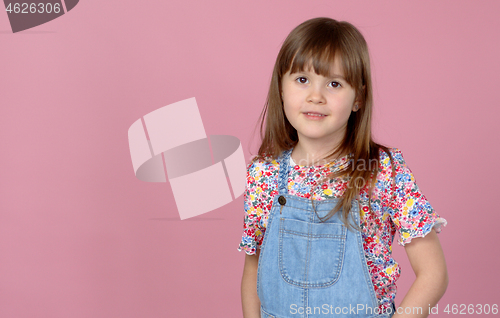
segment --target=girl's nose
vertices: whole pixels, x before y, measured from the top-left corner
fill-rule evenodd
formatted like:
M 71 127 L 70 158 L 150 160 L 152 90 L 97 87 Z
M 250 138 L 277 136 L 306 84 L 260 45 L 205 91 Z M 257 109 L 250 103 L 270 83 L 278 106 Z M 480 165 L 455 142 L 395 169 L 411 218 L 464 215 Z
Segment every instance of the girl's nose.
M 326 100 L 321 89 L 322 88 L 311 86 L 310 89 L 309 94 L 307 97 L 307 101 L 311 103 L 318 104 L 323 104 L 327 101 Z

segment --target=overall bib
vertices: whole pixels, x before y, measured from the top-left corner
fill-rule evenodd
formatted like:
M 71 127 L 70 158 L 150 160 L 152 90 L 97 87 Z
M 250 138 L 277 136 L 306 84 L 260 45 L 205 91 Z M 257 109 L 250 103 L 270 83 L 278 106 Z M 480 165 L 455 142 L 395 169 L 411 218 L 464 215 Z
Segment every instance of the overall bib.
M 278 184 L 279 192 L 274 198 L 261 248 L 258 266 L 257 291 L 261 304 L 261 317 L 289 318 L 296 317 L 369 317 L 386 318 L 391 317 L 392 312 L 380 313 L 376 297 L 364 253 L 362 237 L 359 230 L 348 230 L 340 218 L 341 211 L 322 223 L 313 209 L 310 199 L 303 198 L 288 194 L 287 190 L 291 149 L 282 153 L 279 157 L 279 171 Z M 315 201 L 315 208 L 319 216 L 323 218 L 334 208 L 339 199 Z M 350 222 L 360 226 L 359 207 L 355 199 L 352 205 Z

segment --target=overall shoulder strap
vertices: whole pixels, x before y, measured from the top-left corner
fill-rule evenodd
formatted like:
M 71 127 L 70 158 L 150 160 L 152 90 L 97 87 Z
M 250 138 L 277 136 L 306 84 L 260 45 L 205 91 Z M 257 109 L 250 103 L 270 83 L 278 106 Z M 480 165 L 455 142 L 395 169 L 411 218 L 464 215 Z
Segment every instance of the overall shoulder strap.
M 286 150 L 280 155 L 278 159 L 279 165 L 279 173 L 278 182 L 279 194 L 287 194 L 288 192 L 288 182 L 290 155 L 292 151 L 293 147 L 292 149 Z

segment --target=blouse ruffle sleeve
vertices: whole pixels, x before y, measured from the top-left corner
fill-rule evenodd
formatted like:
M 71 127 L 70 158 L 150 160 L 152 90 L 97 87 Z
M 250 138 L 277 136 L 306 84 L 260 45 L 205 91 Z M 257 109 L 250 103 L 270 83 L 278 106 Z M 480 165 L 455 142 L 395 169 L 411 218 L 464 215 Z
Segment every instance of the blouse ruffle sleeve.
M 238 248 L 238 252 L 244 250 L 249 255 L 255 255 L 257 247 L 259 249 L 263 239 L 265 229 L 263 226 L 263 213 L 260 202 L 260 197 L 259 193 L 263 190 L 259 187 L 258 187 L 255 180 L 256 172 L 262 168 L 260 162 L 250 162 L 247 166 L 246 188 L 244 194 L 244 210 L 245 214 L 244 219 L 244 228 L 242 238 Z
M 437 233 L 440 233 L 443 227 L 447 224 L 446 220 L 438 215 L 420 190 L 410 169 L 407 165 L 400 150 L 395 148 L 391 150 L 395 166 L 395 184 L 392 185 L 392 195 L 388 196 L 389 202 L 385 205 L 399 234 L 398 244 L 403 246 L 411 242 L 413 238 L 425 236 L 434 228 Z

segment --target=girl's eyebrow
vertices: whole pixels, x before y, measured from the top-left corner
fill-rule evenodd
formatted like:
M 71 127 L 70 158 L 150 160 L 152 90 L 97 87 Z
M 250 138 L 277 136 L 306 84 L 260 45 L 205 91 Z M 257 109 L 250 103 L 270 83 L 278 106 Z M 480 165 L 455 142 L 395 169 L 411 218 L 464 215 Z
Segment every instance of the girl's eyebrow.
M 329 77 L 332 78 L 338 78 L 344 80 L 346 79 L 341 75 L 335 74 L 334 74 L 330 74 Z
M 336 74 L 328 74 L 330 75 L 326 76 L 327 78 L 336 79 L 340 79 L 345 81 L 345 79 L 342 75 Z M 314 71 L 302 70 L 303 71 L 297 70 L 296 72 L 292 73 L 289 74 L 292 75 L 297 74 L 304 73 L 302 74 L 311 73 L 315 73 Z

